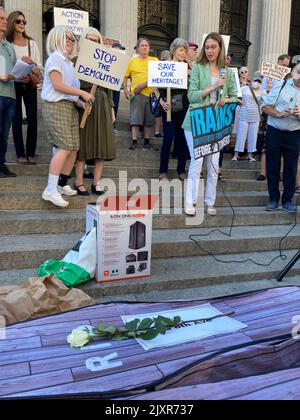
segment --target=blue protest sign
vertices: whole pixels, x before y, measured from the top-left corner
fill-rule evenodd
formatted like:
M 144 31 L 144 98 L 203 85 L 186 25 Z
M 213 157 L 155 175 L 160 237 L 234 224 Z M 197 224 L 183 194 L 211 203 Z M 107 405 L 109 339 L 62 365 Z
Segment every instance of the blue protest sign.
M 231 128 L 234 121 L 235 111 L 237 104 L 235 103 L 229 103 L 231 104 L 226 104 L 222 107 L 216 107 L 212 105 L 205 107 L 190 110 L 190 113 L 192 132 L 194 140 L 194 145 L 195 159 L 199 159 L 212 154 L 219 152 L 230 143 Z

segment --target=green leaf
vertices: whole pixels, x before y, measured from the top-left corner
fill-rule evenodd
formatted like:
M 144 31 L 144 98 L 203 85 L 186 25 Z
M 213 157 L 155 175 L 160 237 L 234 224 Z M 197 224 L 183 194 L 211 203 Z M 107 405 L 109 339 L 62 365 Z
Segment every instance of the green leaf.
M 139 318 L 134 320 L 128 323 L 126 323 L 126 328 L 131 332 L 135 331 L 136 330 L 137 330 L 138 325 L 140 322 Z
M 152 320 L 154 319 L 146 318 L 142 320 L 138 327 L 139 330 L 146 330 L 150 328 L 154 321 Z
M 117 335 L 113 337 L 112 336 L 112 341 L 123 341 L 128 340 L 128 337 L 123 335 Z
M 156 331 L 160 334 L 165 335 L 168 330 L 167 326 L 163 323 L 157 323 L 156 326 Z
M 136 337 L 147 341 L 148 341 L 152 340 L 158 336 L 159 334 L 159 333 L 156 329 L 152 329 L 154 330 L 151 330 L 146 333 L 141 334 Z
M 129 338 L 136 338 L 137 333 L 135 332 L 129 332 L 125 335 Z
M 106 334 L 115 335 L 117 331 L 117 328 L 110 326 L 111 327 L 107 327 L 103 330 Z
M 177 316 L 176 316 L 173 321 L 175 326 L 176 325 L 177 325 L 181 323 L 182 321 L 181 317 Z
M 166 325 L 167 326 L 168 326 L 173 323 L 173 320 L 170 319 L 162 316 L 158 316 L 156 319 L 156 320 L 158 323 L 162 323 Z

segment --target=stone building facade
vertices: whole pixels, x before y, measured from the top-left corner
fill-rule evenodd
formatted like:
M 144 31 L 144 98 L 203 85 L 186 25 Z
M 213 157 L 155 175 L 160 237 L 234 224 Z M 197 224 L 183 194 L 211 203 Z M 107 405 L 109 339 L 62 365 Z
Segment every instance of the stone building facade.
M 148 36 L 151 40 L 154 54 L 158 54 L 161 50 L 166 49 L 172 40 L 178 36 L 201 44 L 203 34 L 215 31 L 225 34 L 231 35 L 230 51 L 233 55 L 233 61 L 237 66 L 248 65 L 252 73 L 258 69 L 262 58 L 274 62 L 280 54 L 289 52 L 293 57 L 300 54 L 300 0 L 294 0 L 79 0 L 71 2 L 67 0 L 0 0 L 7 11 L 20 10 L 24 12 L 28 21 L 28 33 L 36 39 L 42 49 L 45 36 L 53 24 L 53 6 L 77 8 L 89 11 L 90 15 L 91 25 L 99 28 L 104 36 L 120 40 L 127 48 L 128 53 L 132 54 L 138 36 Z

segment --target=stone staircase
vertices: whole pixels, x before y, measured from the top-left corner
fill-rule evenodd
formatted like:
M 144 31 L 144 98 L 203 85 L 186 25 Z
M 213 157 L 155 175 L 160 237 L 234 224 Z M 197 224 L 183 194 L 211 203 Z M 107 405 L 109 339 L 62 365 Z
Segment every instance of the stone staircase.
M 284 241 L 280 240 L 290 231 L 297 218 L 284 212 L 268 213 L 264 211 L 268 196 L 265 183 L 255 182 L 259 172 L 259 163 L 231 162 L 230 155 L 225 157 L 223 174 L 227 182 L 219 185 L 217 204 L 219 213 L 215 218 L 207 217 L 201 226 L 187 226 L 185 215 L 154 215 L 152 278 L 100 285 L 93 280 L 81 288 L 99 301 L 122 300 L 151 300 L 175 298 L 192 298 L 245 291 L 277 285 L 273 280 L 276 275 L 296 253 L 300 244 L 300 229 L 298 224 Z M 37 267 L 47 259 L 61 259 L 81 237 L 85 228 L 85 205 L 96 200 L 95 195 L 87 198 L 77 197 L 70 199 L 70 209 L 59 210 L 41 200 L 41 193 L 47 182 L 48 164 L 51 151 L 45 140 L 41 123 L 39 129 L 38 166 L 19 166 L 15 164 L 14 148 L 10 141 L 8 156 L 9 167 L 18 174 L 18 178 L 0 179 L 0 286 L 20 284 L 30 276 L 36 276 Z M 159 153 L 150 151 L 129 152 L 130 136 L 127 127 L 127 107 L 123 101 L 121 109 L 120 124 L 121 131 L 117 133 L 118 159 L 105 165 L 104 177 L 111 178 L 118 183 L 119 171 L 126 171 L 128 179 L 144 178 L 149 186 L 152 180 L 158 178 Z M 286 284 L 300 284 L 300 261 L 289 274 Z M 200 239 L 201 249 L 190 239 L 190 235 L 204 235 L 217 227 L 226 234 L 216 232 Z M 280 243 L 288 260 L 277 258 L 269 267 L 265 266 L 278 256 Z M 228 236 L 234 213 L 228 204 L 228 199 L 235 210 L 233 236 Z M 170 175 L 176 177 L 176 162 L 172 159 Z M 217 262 L 211 257 L 210 252 L 223 262 Z M 256 265 L 248 260 L 253 260 L 262 265 Z M 154 141 L 159 145 L 161 141 Z

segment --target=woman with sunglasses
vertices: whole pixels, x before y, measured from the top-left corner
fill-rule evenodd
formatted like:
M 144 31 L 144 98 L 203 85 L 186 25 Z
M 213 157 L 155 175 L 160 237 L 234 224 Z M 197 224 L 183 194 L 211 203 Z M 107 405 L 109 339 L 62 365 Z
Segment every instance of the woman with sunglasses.
M 13 136 L 17 157 L 18 164 L 28 164 L 35 165 L 36 161 L 35 157 L 37 142 L 37 87 L 31 84 L 29 76 L 15 82 L 16 94 L 16 112 L 13 124 Z M 8 25 L 7 38 L 12 44 L 16 53 L 17 59 L 21 59 L 29 64 L 35 64 L 40 70 L 42 68 L 39 49 L 36 42 L 26 34 L 26 20 L 24 14 L 20 11 L 14 11 L 8 17 Z M 22 115 L 22 99 L 24 102 L 28 122 L 26 148 L 24 146 L 22 127 L 23 116 Z
M 48 58 L 45 67 L 45 76 L 41 95 L 42 103 L 42 112 L 47 138 L 55 152 L 50 164 L 48 184 L 42 195 L 43 200 L 48 201 L 59 207 L 68 207 L 69 203 L 62 198 L 62 195 L 69 196 L 73 196 L 78 194 L 67 183 L 69 179 L 76 160 L 80 142 L 79 133 L 79 117 L 77 107 L 81 108 L 85 108 L 85 103 L 79 100 L 79 96 L 87 102 L 91 103 L 95 100 L 91 94 L 80 89 L 80 81 L 74 77 L 74 65 L 71 59 L 74 55 L 76 42 L 74 34 L 69 30 L 62 26 L 57 26 L 50 31 L 47 41 L 47 50 Z

